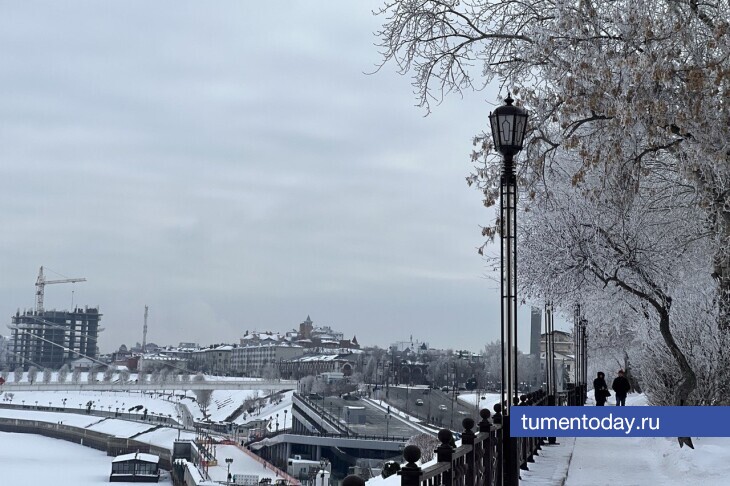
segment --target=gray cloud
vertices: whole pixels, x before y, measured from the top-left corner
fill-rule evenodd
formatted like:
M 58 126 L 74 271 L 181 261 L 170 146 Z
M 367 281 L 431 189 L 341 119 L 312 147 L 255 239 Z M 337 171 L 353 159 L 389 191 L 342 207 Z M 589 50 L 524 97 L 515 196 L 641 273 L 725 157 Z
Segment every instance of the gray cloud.
M 379 61 L 372 34 L 380 20 L 369 15 L 378 2 L 153 2 L 29 2 L 3 4 L 0 30 L 0 156 L 3 279 L 0 285 L 0 311 L 8 318 L 18 307 L 32 307 L 35 275 L 41 264 L 70 276 L 87 276 L 88 283 L 47 288 L 47 307 L 69 307 L 72 288 L 76 303 L 101 306 L 105 330 L 100 341 L 103 350 L 140 340 L 143 304 L 151 306 L 150 338 L 160 343 L 195 340 L 204 343 L 236 340 L 246 329 L 284 330 L 295 326 L 309 314 L 318 324 L 329 324 L 365 343 L 382 345 L 411 335 L 444 347 L 476 349 L 499 336 L 499 300 L 495 284 L 483 279 L 484 265 L 474 250 L 480 242 L 479 225 L 493 215 L 480 206 L 480 195 L 465 186 L 471 135 L 485 128 L 493 91 L 449 99 L 429 117 L 415 107 L 408 79 L 396 75 L 390 65 L 377 75 L 364 75 Z

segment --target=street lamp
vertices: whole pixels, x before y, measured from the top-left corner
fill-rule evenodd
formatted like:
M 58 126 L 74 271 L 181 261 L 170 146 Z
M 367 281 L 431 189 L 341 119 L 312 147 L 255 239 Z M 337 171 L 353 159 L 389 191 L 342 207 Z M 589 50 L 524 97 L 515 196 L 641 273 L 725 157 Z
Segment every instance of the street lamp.
M 587 320 L 583 318 L 580 323 L 581 351 L 581 360 L 582 382 L 582 390 L 583 394 L 581 400 L 581 405 L 585 404 L 587 397 L 587 383 L 588 379 L 587 368 L 587 344 L 588 340 L 587 331 Z
M 505 104 L 495 109 L 489 116 L 494 146 L 502 156 L 502 167 L 500 181 L 500 193 L 501 285 L 501 308 L 502 378 L 501 397 L 503 404 L 503 448 L 502 455 L 504 459 L 503 474 L 503 486 L 518 486 L 519 479 L 516 440 L 511 438 L 509 428 L 509 420 L 513 399 L 517 394 L 517 300 L 516 235 L 517 225 L 516 220 L 517 186 L 514 162 L 514 156 L 522 150 L 527 125 L 528 113 L 524 108 L 513 106 L 514 101 L 508 93 Z
M 225 461 L 227 465 L 227 484 L 230 484 L 230 482 L 232 478 L 230 471 L 231 463 L 232 465 L 233 459 L 231 458 L 226 458 Z
M 553 307 L 551 302 L 545 303 L 545 354 L 546 358 L 545 362 L 546 370 L 547 394 L 547 405 L 552 406 L 557 405 L 556 397 L 557 393 L 555 370 L 554 330 L 553 311 Z M 556 437 L 548 437 L 548 444 L 556 444 Z
M 324 486 L 325 482 L 325 477 L 327 464 L 327 460 L 323 458 L 321 459 L 320 460 L 320 486 Z

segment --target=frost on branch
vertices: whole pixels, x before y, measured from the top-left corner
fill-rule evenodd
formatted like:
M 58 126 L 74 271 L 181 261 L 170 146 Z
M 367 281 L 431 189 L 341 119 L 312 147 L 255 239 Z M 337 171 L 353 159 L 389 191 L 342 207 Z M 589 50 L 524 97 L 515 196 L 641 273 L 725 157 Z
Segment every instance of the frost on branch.
M 531 116 L 525 150 L 520 154 L 519 183 L 522 190 L 549 201 L 551 187 L 545 182 L 548 170 L 574 185 L 576 193 L 597 201 L 636 198 L 643 177 L 669 175 L 678 190 L 696 191 L 703 227 L 700 232 L 710 245 L 705 256 L 716 291 L 716 321 L 719 328 L 730 332 L 730 34 L 730 6 L 728 0 L 705 2 L 667 0 L 515 1 L 388 0 L 378 12 L 384 24 L 377 34 L 383 62 L 396 63 L 402 74 L 410 74 L 419 104 L 428 110 L 447 93 L 481 89 L 496 79 L 530 110 Z M 486 134 L 475 135 L 470 159 L 475 168 L 467 182 L 483 192 L 485 206 L 493 206 L 498 198 L 499 164 Z M 604 195 L 601 179 L 623 183 L 625 195 Z M 564 164 L 565 153 L 571 154 L 572 164 Z M 596 179 L 598 183 L 589 186 L 586 181 Z

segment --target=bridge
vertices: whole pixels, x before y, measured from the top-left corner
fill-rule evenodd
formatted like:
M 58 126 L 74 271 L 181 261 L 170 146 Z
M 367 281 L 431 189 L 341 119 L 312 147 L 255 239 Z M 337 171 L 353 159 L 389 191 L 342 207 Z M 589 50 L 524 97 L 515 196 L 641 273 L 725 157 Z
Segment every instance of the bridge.
M 0 392 L 54 391 L 148 391 L 171 390 L 254 390 L 277 391 L 297 389 L 297 380 L 282 380 L 228 379 L 224 380 L 149 382 L 138 382 L 134 380 L 123 382 L 119 381 L 84 383 L 63 382 L 65 383 L 51 382 L 47 383 L 39 382 L 30 383 L 24 382 L 15 383 L 11 382 L 0 385 Z

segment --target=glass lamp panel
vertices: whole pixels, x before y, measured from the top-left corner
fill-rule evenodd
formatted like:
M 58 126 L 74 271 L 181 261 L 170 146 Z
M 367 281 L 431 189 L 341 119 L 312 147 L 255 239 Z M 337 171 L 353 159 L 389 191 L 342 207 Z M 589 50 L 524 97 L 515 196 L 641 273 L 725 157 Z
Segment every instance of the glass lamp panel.
M 515 118 L 516 127 L 515 125 L 515 141 L 514 145 L 519 146 L 517 147 L 522 148 L 523 143 L 525 134 L 525 125 L 526 117 L 518 114 Z
M 499 118 L 501 145 L 511 145 L 513 139 L 512 135 L 513 129 L 513 117 L 510 115 L 502 115 L 497 118 Z
M 501 145 L 501 142 L 499 138 L 499 133 L 497 129 L 498 122 L 496 118 L 497 118 L 497 114 L 490 114 L 490 125 L 492 133 L 493 141 L 495 149 L 498 151 Z

